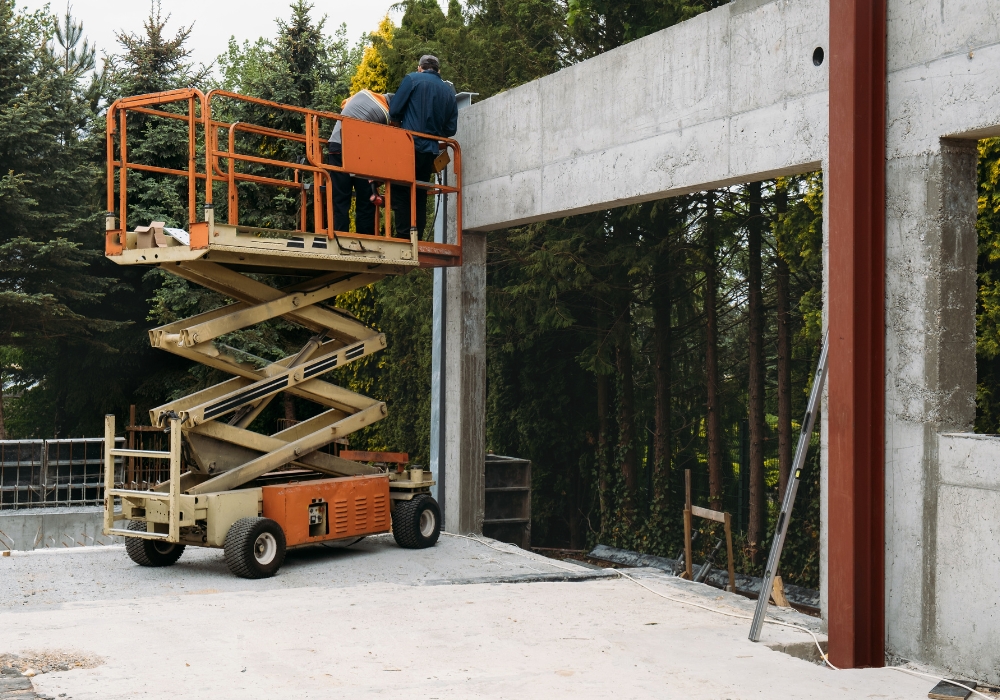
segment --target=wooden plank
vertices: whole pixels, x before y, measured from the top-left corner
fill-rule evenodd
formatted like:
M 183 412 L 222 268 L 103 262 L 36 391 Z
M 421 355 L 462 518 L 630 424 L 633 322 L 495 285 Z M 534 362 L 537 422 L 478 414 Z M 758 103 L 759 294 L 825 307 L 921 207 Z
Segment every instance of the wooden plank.
M 716 511 L 692 505 L 691 510 L 692 515 L 705 519 L 706 519 L 721 523 L 725 523 L 725 512 Z
M 773 583 L 771 594 L 771 598 L 778 607 L 790 608 L 791 606 L 785 594 L 781 576 L 775 576 Z
M 401 453 L 370 451 L 343 450 L 339 453 L 342 458 L 355 461 L 404 464 L 408 463 L 409 459 L 408 453 Z

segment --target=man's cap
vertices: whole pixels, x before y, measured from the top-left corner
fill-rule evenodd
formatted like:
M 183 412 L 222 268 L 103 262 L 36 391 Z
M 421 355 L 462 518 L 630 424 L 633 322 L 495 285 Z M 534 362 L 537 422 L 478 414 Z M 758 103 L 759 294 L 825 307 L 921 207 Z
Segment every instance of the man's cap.
M 418 66 L 423 69 L 427 70 L 440 71 L 440 63 L 438 57 L 431 55 L 424 55 L 419 59 Z

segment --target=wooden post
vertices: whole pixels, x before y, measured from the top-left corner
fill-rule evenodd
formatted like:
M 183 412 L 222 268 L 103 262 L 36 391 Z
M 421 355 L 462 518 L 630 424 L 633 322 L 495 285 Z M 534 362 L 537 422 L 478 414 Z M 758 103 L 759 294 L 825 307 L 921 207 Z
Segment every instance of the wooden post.
M 688 580 L 693 580 L 692 557 L 692 520 L 691 475 L 690 468 L 685 471 L 685 499 L 684 520 L 685 542 L 685 572 L 681 575 Z
M 111 493 L 114 488 L 114 457 L 111 453 L 115 446 L 115 418 L 113 414 L 107 414 L 105 419 L 104 452 L 103 450 L 104 466 L 104 507 L 103 530 L 105 535 L 114 527 L 113 498 Z
M 136 431 L 132 429 L 136 426 L 136 406 L 132 404 L 129 411 L 129 421 L 127 429 L 128 439 L 127 445 L 130 450 L 136 449 L 135 440 Z M 125 488 L 134 488 L 135 457 L 129 457 L 127 464 L 127 473 L 124 480 L 125 484 Z
M 729 577 L 729 591 L 736 593 L 735 578 L 734 558 L 733 551 L 731 529 L 731 517 L 730 513 L 726 512 L 724 526 L 727 548 L 728 573 Z

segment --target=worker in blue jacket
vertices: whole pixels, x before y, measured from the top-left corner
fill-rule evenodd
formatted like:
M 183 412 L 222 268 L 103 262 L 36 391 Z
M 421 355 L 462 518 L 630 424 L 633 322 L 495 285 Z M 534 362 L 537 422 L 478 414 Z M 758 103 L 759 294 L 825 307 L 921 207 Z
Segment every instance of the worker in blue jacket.
M 444 137 L 451 137 L 456 133 L 458 112 L 454 88 L 440 77 L 440 61 L 433 55 L 425 55 L 420 58 L 416 72 L 406 75 L 390 103 L 390 119 L 408 130 Z M 438 142 L 430 139 L 415 138 L 415 174 L 418 181 L 429 182 L 433 169 L 433 164 L 440 151 Z M 393 185 L 392 206 L 397 223 L 397 231 L 402 232 L 407 229 L 410 218 L 409 188 Z M 427 212 L 427 202 L 426 189 L 418 189 L 416 209 L 418 235 L 422 234 L 426 224 Z

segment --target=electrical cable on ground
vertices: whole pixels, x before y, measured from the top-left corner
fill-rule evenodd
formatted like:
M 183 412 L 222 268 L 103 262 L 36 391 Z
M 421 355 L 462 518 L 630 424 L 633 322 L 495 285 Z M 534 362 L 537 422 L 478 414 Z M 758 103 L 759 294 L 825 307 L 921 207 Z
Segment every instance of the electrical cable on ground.
M 753 619 L 753 618 L 716 609 L 664 595 L 650 588 L 622 571 L 616 571 L 622 576 L 628 578 L 638 585 L 655 594 L 666 599 L 700 608 L 721 614 L 742 619 Z M 912 675 L 925 677 L 940 682 L 945 682 L 960 687 L 988 700 L 996 700 L 993 697 L 986 695 L 972 687 L 941 677 L 900 667 L 888 666 L 889 669 Z M 789 627 L 807 632 L 812 636 L 823 660 L 832 670 L 841 670 L 830 662 L 820 646 L 818 638 L 812 631 L 800 626 L 771 619 L 764 620 L 770 623 Z
M 671 601 L 695 607 L 712 612 L 731 617 L 753 621 L 753 617 L 729 612 L 677 598 L 665 595 L 643 584 L 629 575 L 619 570 L 615 570 L 619 575 L 624 577 L 655 595 Z M 822 659 L 832 670 L 839 670 L 828 659 L 821 646 L 818 637 L 810 630 L 801 626 L 772 619 L 765 618 L 765 621 L 773 624 L 791 628 L 806 632 L 812 637 Z

